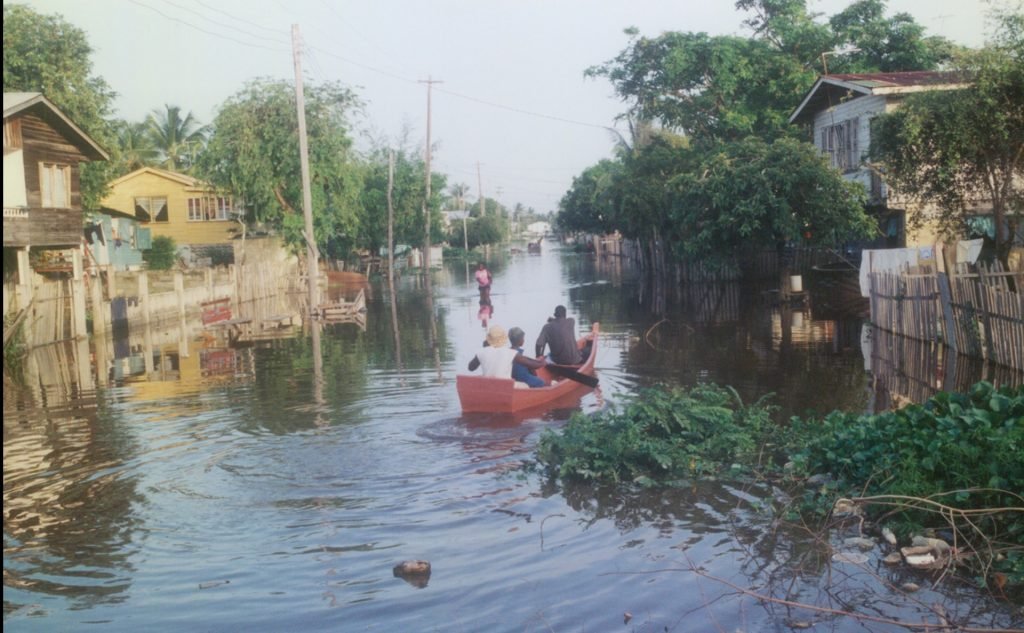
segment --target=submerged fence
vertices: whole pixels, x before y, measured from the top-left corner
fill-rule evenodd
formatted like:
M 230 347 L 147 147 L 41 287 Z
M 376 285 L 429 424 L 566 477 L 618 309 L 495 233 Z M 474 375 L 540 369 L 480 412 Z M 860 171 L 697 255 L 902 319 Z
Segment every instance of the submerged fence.
M 910 269 L 902 273 L 870 273 L 869 278 L 871 283 L 870 302 L 872 324 L 883 330 L 922 341 L 940 341 L 956 352 L 1016 369 L 1024 369 L 1024 283 L 1024 272 L 1006 271 L 998 262 L 993 265 L 979 264 L 973 272 L 962 268 L 950 275 L 925 269 Z

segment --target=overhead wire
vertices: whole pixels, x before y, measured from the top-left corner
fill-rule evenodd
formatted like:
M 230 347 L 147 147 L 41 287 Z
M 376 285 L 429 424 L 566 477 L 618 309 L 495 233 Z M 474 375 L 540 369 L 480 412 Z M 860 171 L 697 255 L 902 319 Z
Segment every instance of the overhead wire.
M 162 0 L 163 2 L 176 8 L 193 14 L 219 27 L 229 29 L 250 37 L 276 43 L 289 44 L 286 40 L 259 35 L 213 19 L 194 9 L 189 8 L 171 0 Z
M 249 47 L 262 49 L 277 53 L 286 51 L 286 49 L 274 48 L 260 44 L 248 42 L 231 37 L 222 33 L 216 33 L 176 17 L 167 14 L 156 7 L 146 4 L 137 0 L 128 0 L 133 4 L 145 8 L 158 14 L 166 19 L 183 25 L 198 31 L 221 39 L 231 41 Z
M 300 45 L 311 63 L 303 72 L 326 79 L 332 75 L 316 53 L 323 55 L 388 78 L 413 85 L 419 85 L 419 80 L 386 69 L 360 62 L 322 47 L 314 46 L 304 41 Z M 578 126 L 604 130 L 614 129 L 613 126 L 597 124 L 534 111 L 480 98 L 445 88 L 435 87 L 435 91 L 460 99 L 515 113 Z M 165 13 L 158 8 L 136 0 L 128 0 L 132 3 L 150 10 L 167 19 L 206 34 L 249 47 L 280 53 L 289 50 L 241 40 L 219 32 L 214 32 L 190 22 Z M 161 0 L 167 4 L 192 13 L 213 24 L 230 29 L 251 38 L 284 45 L 290 44 L 286 40 L 262 35 L 215 20 L 197 11 L 181 5 L 171 0 Z M 263 26 L 207 4 L 200 0 L 194 0 L 200 6 L 232 19 L 269 32 L 284 35 L 282 31 Z M 526 181 L 562 185 L 553 181 L 506 175 L 503 179 L 507 182 Z M 560 195 L 517 188 L 537 195 L 556 197 Z M 290 9 L 277 0 L 279 6 L 287 13 Z M 323 3 L 336 15 L 336 11 L 328 4 Z M 344 85 L 354 86 L 347 82 L 340 82 Z M 475 173 L 468 170 L 460 170 L 466 173 Z

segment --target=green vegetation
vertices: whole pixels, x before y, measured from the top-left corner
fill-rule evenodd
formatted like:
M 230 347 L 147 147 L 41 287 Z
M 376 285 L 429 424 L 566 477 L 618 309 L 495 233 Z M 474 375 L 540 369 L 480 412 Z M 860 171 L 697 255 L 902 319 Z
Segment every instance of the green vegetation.
M 982 381 L 965 394 L 939 393 L 926 403 L 872 416 L 835 412 L 822 419 L 794 420 L 783 430 L 770 420 L 772 408 L 761 401 L 745 407 L 733 391 L 705 384 L 688 390 L 658 388 L 645 390 L 619 410 L 574 416 L 561 432 L 545 431 L 539 442 L 536 458 L 543 471 L 553 479 L 647 486 L 668 486 L 690 477 L 724 473 L 766 476 L 793 489 L 797 503 L 789 510 L 810 516 L 826 517 L 838 498 L 848 498 L 905 536 L 928 529 L 952 532 L 961 552 L 969 552 L 982 582 L 990 564 L 1012 583 L 1024 583 L 1024 411 L 1024 386 L 998 389 Z M 826 483 L 807 489 L 806 481 L 814 475 Z M 787 455 L 793 461 L 783 467 Z
M 70 23 L 58 14 L 43 15 L 24 5 L 3 4 L 3 87 L 5 92 L 41 92 L 105 150 L 112 150 L 116 145 L 109 117 L 112 113 L 115 93 L 103 78 L 93 75 L 91 55 L 92 49 L 83 30 Z M 112 162 L 95 161 L 82 164 L 81 177 L 82 204 L 85 209 L 97 209 L 112 176 Z
M 735 6 L 752 16 L 743 24 L 752 31 L 749 37 L 688 32 L 667 32 L 647 38 L 631 28 L 629 45 L 615 58 L 586 70 L 587 76 L 608 79 L 626 107 L 620 118 L 630 123 L 630 138 L 623 139 L 615 160 L 605 160 L 584 171 L 561 200 L 558 225 L 561 230 L 602 233 L 618 230 L 627 238 L 639 240 L 646 265 L 657 270 L 663 261 L 700 259 L 703 263 L 726 263 L 745 249 L 775 248 L 781 255 L 787 245 L 832 246 L 868 235 L 873 226 L 864 210 L 864 195 L 823 162 L 820 151 L 802 140 L 807 132 L 787 121 L 819 73 L 876 72 L 932 70 L 949 61 L 957 50 L 947 39 L 926 36 L 924 28 L 903 12 L 887 19 L 885 0 L 858 0 L 825 22 L 818 21 L 805 0 L 740 0 Z
M 548 430 L 541 437 L 537 452 L 538 460 L 549 474 L 565 480 L 589 480 L 632 483 L 647 486 L 684 479 L 696 475 L 710 475 L 726 469 L 759 463 L 764 434 L 772 429 L 770 415 L 773 409 L 762 401 L 749 406 L 743 404 L 734 390 L 710 385 L 700 385 L 690 390 L 658 388 L 645 389 L 619 409 L 588 416 L 575 414 L 559 434 Z
M 158 236 L 152 239 L 152 246 L 149 250 L 143 251 L 143 258 L 150 270 L 169 270 L 174 266 L 176 259 L 176 245 L 172 238 L 165 236 Z
M 864 496 L 889 495 L 933 499 L 952 506 L 978 508 L 1023 507 L 1024 500 L 1019 493 L 1024 490 L 1024 387 L 996 389 L 986 381 L 973 386 L 967 394 L 940 393 L 924 403 L 877 415 L 858 415 L 834 411 L 823 420 L 793 420 L 788 440 L 796 477 L 828 473 L 832 480 L 811 496 L 823 496 L 828 507 L 836 494 Z M 979 527 L 1010 529 L 1009 535 L 1024 544 L 1024 508 L 1013 522 L 1013 514 L 994 515 L 979 521 Z M 905 511 L 906 520 L 924 525 L 928 520 L 927 512 Z
M 297 128 L 294 87 L 287 81 L 260 79 L 250 82 L 223 105 L 213 123 L 214 130 L 196 165 L 196 174 L 221 189 L 239 195 L 253 211 L 249 221 L 280 227 L 287 242 L 297 248 L 305 249 L 302 181 L 296 132 Z M 360 105 L 352 91 L 334 83 L 305 86 L 305 110 L 308 138 L 314 239 L 325 256 L 346 258 L 354 247 L 359 221 L 359 196 L 362 186 L 362 170 L 356 159 L 347 117 Z

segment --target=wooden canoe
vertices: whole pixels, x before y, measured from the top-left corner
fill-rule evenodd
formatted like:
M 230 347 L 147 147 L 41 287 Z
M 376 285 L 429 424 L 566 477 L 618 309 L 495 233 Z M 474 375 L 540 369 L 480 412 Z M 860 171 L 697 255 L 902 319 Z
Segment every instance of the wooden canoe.
M 537 369 L 535 373 L 549 385 L 537 388 L 516 387 L 516 381 L 510 378 L 499 378 L 462 374 L 456 376 L 456 385 L 463 412 L 513 412 L 541 407 L 581 388 L 588 388 L 571 379 L 555 377 L 545 368 Z M 598 344 L 599 324 L 594 322 L 590 333 L 577 341 L 578 348 L 583 349 L 589 340 L 593 341 L 589 356 L 583 364 L 575 368 L 581 373 L 589 376 L 593 375 Z M 553 377 L 558 382 L 552 383 Z

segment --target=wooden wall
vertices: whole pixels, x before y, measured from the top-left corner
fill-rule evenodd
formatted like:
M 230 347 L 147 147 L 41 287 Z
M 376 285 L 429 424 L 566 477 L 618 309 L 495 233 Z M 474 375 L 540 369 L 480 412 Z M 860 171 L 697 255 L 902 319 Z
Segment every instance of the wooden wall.
M 135 216 L 135 197 L 162 197 L 168 199 L 168 222 L 144 222 L 140 225 L 151 229 L 153 237 L 164 236 L 172 238 L 177 245 L 230 243 L 235 230 L 240 228 L 238 223 L 230 220 L 216 221 L 190 221 L 188 215 L 188 198 L 211 195 L 202 188 L 186 184 L 150 171 L 143 171 L 132 177 L 127 177 L 113 185 L 109 194 L 103 201 L 103 205 Z

